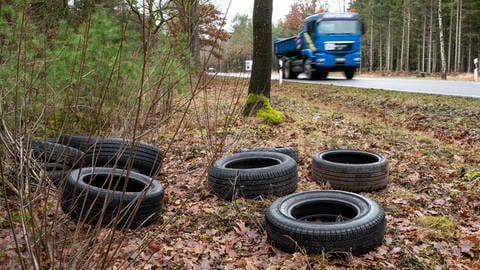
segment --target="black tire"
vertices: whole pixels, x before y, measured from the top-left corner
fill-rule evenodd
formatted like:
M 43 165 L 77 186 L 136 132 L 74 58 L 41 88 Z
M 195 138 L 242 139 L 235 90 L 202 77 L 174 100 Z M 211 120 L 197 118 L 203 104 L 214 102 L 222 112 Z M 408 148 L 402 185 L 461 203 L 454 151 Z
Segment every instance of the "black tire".
M 73 135 L 60 135 L 57 141 L 57 143 L 69 146 L 80 150 L 85 152 L 86 151 L 93 145 L 94 145 L 98 138 L 98 137 L 93 136 Z
M 64 185 L 66 177 L 68 176 L 71 169 L 70 167 L 64 164 L 56 163 L 46 163 L 42 165 L 42 167 L 45 171 L 47 176 L 48 176 L 54 185 L 58 187 L 62 187 Z
M 266 197 L 270 195 L 281 196 L 294 192 L 296 188 L 298 175 L 296 162 L 290 157 L 284 154 L 272 152 L 243 152 L 224 157 L 212 163 L 208 170 L 208 181 L 209 187 L 215 194 L 224 199 L 231 200 L 237 197 L 252 198 Z
M 119 229 L 126 228 L 135 228 L 139 226 L 146 226 L 152 223 L 159 217 L 163 203 L 164 190 L 160 182 L 142 174 L 123 170 L 112 168 L 91 167 L 73 170 L 67 178 L 61 201 L 61 206 L 63 211 L 71 216 L 72 219 L 88 224 L 95 225 L 99 223 L 102 226 L 107 227 L 114 226 Z M 125 187 L 126 192 L 122 192 Z
M 374 249 L 381 244 L 384 237 L 386 222 L 383 208 L 374 201 L 358 194 L 348 192 L 331 190 L 322 190 L 318 191 L 310 191 L 292 194 L 281 198 L 274 202 L 267 210 L 265 215 L 267 235 L 272 244 L 283 251 L 292 252 L 304 250 L 308 253 L 337 252 L 351 252 L 355 255 L 362 254 Z
M 257 147 L 245 148 L 235 149 L 233 153 L 252 152 L 275 152 L 285 154 L 289 156 L 295 160 L 297 162 L 298 162 L 299 154 L 299 150 L 295 147 L 291 147 L 280 146 L 276 147 L 269 148 L 265 147 Z
M 127 168 L 130 161 L 131 163 L 132 169 L 136 169 L 141 173 L 152 176 L 158 174 L 160 170 L 163 158 L 162 152 L 154 146 L 139 142 L 132 143 L 132 141 L 118 138 L 103 138 L 101 139 L 97 139 L 96 143 L 85 153 L 85 159 L 84 164 L 90 167 L 94 167 L 113 166 L 119 168 Z
M 375 191 L 386 187 L 388 182 L 388 163 L 385 157 L 379 154 L 358 150 L 340 149 L 342 150 L 330 150 L 319 152 L 313 157 L 312 164 L 312 179 L 320 183 L 328 181 L 333 189 L 337 189 L 354 192 L 369 191 Z
M 317 78 L 321 80 L 324 80 L 328 77 L 329 73 L 330 72 L 318 72 L 317 74 Z
M 348 69 L 350 70 L 347 70 L 343 73 L 345 73 L 345 76 L 348 80 L 353 79 L 355 71 L 354 69 Z
M 60 144 L 44 140 L 32 140 L 30 145 L 32 152 L 32 157 L 36 160 L 40 162 L 47 163 L 59 163 L 70 166 L 70 167 L 77 166 L 80 162 L 84 154 L 85 153 L 78 149 Z

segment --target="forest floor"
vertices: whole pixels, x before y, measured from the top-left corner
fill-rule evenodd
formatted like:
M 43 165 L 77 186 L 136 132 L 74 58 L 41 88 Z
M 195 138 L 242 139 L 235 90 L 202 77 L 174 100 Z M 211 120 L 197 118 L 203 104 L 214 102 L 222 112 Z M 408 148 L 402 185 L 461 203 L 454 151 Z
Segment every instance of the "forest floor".
M 338 87 L 332 86 L 285 83 L 281 86 L 275 83 L 272 88 L 272 106 L 285 114 L 286 122 L 276 126 L 267 125 L 253 118 L 238 117 L 229 125 L 218 124 L 206 129 L 205 121 L 212 115 L 219 124 L 227 118 L 222 113 L 234 107 L 231 97 L 246 92 L 246 80 L 234 79 L 217 79 L 202 99 L 213 106 L 208 117 L 191 117 L 186 119 L 185 124 L 165 159 L 162 175 L 158 179 L 165 185 L 166 195 L 162 218 L 152 225 L 128 232 L 112 268 L 154 269 L 318 269 L 480 269 L 480 99 L 473 99 Z M 358 256 L 337 256 L 333 254 L 306 255 L 300 252 L 289 254 L 270 246 L 265 230 L 264 211 L 276 198 L 272 197 L 255 200 L 237 199 L 232 202 L 222 200 L 209 191 L 206 178 L 206 169 L 213 156 L 227 155 L 239 147 L 253 147 L 294 146 L 300 150 L 298 191 L 327 189 L 329 185 L 317 183 L 310 178 L 311 161 L 314 154 L 325 149 L 352 148 L 382 153 L 389 162 L 389 182 L 387 188 L 381 191 L 361 194 L 375 200 L 385 209 L 387 225 L 383 244 L 369 253 Z M 174 135 L 164 132 L 155 135 L 150 142 L 154 144 Z M 137 245 L 149 236 L 149 240 L 141 249 Z M 205 116 L 205 110 L 198 110 L 200 116 Z M 221 150 L 212 153 L 213 145 Z
M 223 154 L 229 154 L 237 147 L 266 146 L 295 146 L 300 150 L 298 191 L 329 188 L 310 180 L 311 157 L 322 149 L 353 148 L 377 152 L 385 155 L 389 162 L 390 174 L 388 187 L 382 191 L 362 194 L 378 201 L 386 211 L 387 227 L 384 244 L 370 253 L 357 257 L 337 258 L 328 254 L 319 255 L 287 254 L 272 247 L 266 238 L 264 211 L 276 198 L 257 200 L 238 199 L 233 202 L 223 201 L 208 191 L 205 173 L 205 159 L 209 150 L 198 130 L 192 125 L 191 136 L 179 138 L 165 165 L 165 181 L 168 198 L 163 221 L 169 220 L 151 247 L 155 252 L 150 263 L 167 268 L 200 267 L 230 268 L 315 269 L 334 267 L 382 269 L 480 269 L 480 100 L 393 92 L 287 83 L 280 87 L 275 83 L 272 90 L 272 106 L 285 113 L 286 122 L 277 126 L 266 125 L 251 119 L 238 118 L 229 131 Z M 221 82 L 223 101 L 228 103 L 228 94 L 243 88 L 227 80 Z M 186 206 L 181 202 L 187 197 Z

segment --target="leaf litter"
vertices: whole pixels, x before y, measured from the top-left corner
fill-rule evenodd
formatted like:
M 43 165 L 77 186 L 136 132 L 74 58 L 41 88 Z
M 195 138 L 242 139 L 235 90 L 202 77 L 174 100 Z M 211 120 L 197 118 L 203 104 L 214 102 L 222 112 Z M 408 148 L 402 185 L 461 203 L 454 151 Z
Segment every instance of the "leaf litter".
M 165 202 L 162 217 L 153 225 L 129 232 L 111 268 L 122 269 L 366 269 L 480 269 L 480 176 L 470 173 L 480 168 L 480 101 L 471 99 L 326 86 L 286 83 L 282 86 L 272 85 L 272 106 L 285 113 L 286 123 L 276 126 L 270 126 L 251 118 L 238 117 L 228 128 L 214 131 L 212 142 L 206 142 L 205 131 L 201 132 L 193 119 L 183 130 L 183 136 L 178 136 L 170 151 L 165 158 L 163 170 L 159 178 L 166 187 Z M 232 202 L 224 201 L 209 192 L 206 179 L 206 169 L 213 158 L 232 153 L 235 148 L 256 147 L 295 146 L 300 150 L 298 191 L 329 188 L 328 183 L 320 184 L 310 180 L 311 156 L 322 150 L 340 148 L 353 148 L 377 152 L 386 156 L 390 163 L 389 186 L 382 191 L 362 194 L 378 201 L 386 211 L 387 227 L 383 246 L 358 257 L 329 254 L 306 255 L 300 250 L 293 254 L 285 253 L 271 246 L 265 233 L 264 210 L 277 198 L 271 197 L 254 200 L 237 199 Z M 0 265 L 5 268 L 12 264 L 13 241 L 9 235 L 9 229 L 2 219 L 0 231 L 2 252 Z M 450 220 L 447 234 L 437 234 L 435 226 L 423 226 L 417 221 L 424 216 Z M 215 96 L 226 98 L 215 103 L 230 102 L 229 95 L 247 88 L 238 89 L 238 83 L 222 80 L 220 86 L 225 94 Z M 143 249 L 138 249 L 138 244 L 148 233 L 151 237 Z M 167 135 L 157 134 L 150 141 L 161 143 Z M 474 175 L 465 180 L 469 173 Z

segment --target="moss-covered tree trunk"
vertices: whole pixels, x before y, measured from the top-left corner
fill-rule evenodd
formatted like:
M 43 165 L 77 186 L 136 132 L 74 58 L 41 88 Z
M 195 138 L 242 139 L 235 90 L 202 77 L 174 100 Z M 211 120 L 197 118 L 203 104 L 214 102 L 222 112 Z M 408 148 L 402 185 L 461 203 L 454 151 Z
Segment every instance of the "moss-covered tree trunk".
M 272 12 L 273 0 L 254 0 L 253 21 L 253 63 L 249 87 L 248 91 L 249 95 L 264 96 L 270 99 L 271 77 L 272 49 Z M 255 114 L 263 105 L 260 98 L 257 102 L 251 103 L 247 103 L 244 110 L 244 115 L 250 116 Z

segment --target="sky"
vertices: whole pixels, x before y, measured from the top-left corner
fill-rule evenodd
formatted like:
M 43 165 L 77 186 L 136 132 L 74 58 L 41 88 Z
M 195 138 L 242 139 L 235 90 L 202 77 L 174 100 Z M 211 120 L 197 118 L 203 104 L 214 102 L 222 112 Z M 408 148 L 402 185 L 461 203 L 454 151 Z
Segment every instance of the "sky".
M 227 30 L 231 24 L 232 19 L 234 18 L 236 14 L 252 16 L 254 0 L 231 0 L 230 7 L 227 14 Z M 288 13 L 290 9 L 290 5 L 296 1 L 294 0 L 273 0 L 272 22 L 276 23 L 279 19 L 283 18 Z M 324 2 L 327 2 L 329 7 L 330 11 L 339 11 L 343 6 L 344 0 L 324 0 Z M 228 4 L 230 0 L 214 0 L 212 1 L 221 11 L 226 12 L 227 10 Z

